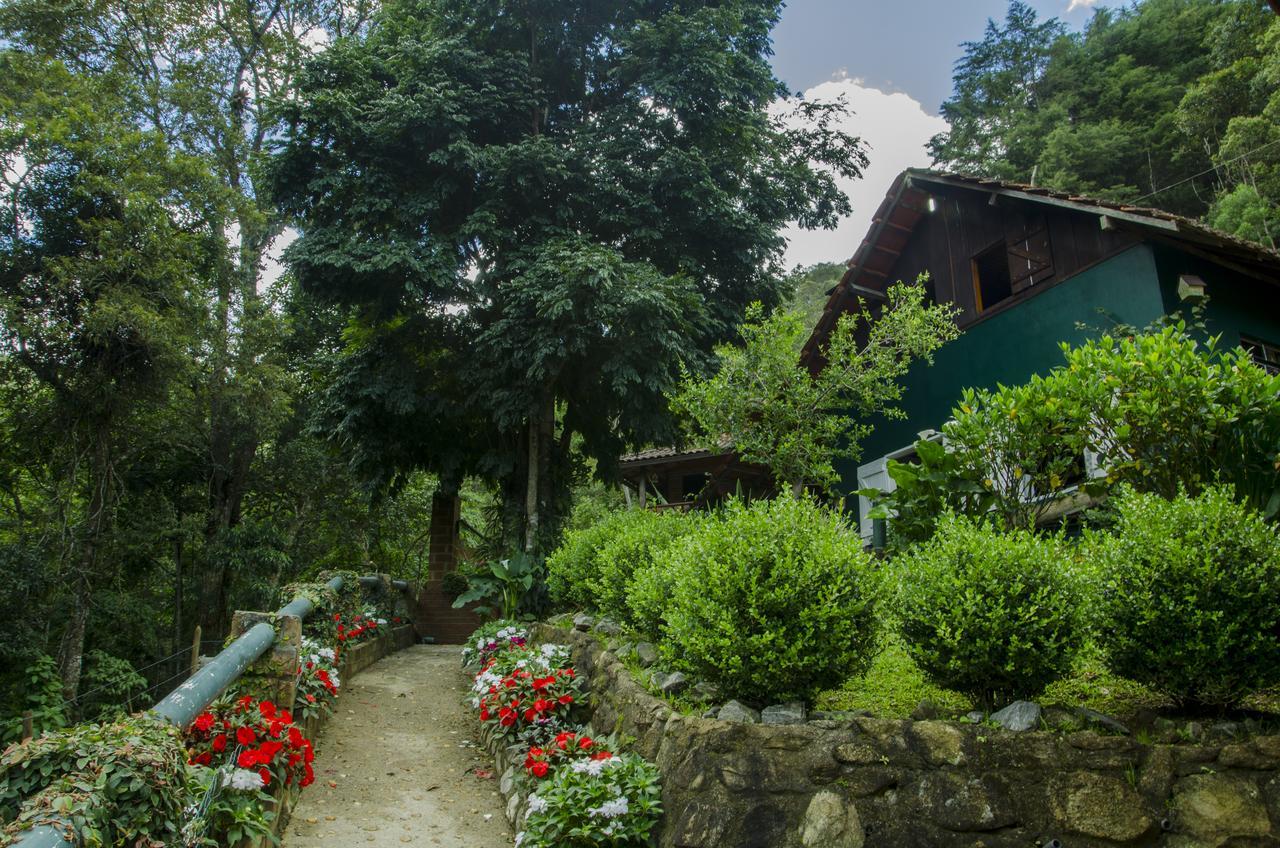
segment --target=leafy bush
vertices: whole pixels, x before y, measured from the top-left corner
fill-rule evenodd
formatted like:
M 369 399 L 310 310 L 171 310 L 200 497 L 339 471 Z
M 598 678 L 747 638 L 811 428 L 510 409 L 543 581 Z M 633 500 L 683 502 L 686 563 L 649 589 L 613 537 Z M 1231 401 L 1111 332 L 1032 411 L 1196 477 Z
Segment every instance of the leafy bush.
M 638 576 L 655 568 L 657 557 L 666 546 L 693 531 L 697 523 L 697 518 L 677 513 L 661 513 L 638 509 L 634 517 L 617 525 L 615 535 L 602 546 L 598 553 L 598 578 L 594 588 L 596 607 L 600 612 L 632 627 L 649 623 L 638 617 L 628 601 Z
M 1085 637 L 1083 584 L 1060 540 L 1020 530 L 1002 534 L 962 518 L 949 517 L 941 521 L 934 538 L 900 561 L 897 611 L 908 652 L 924 672 L 939 686 L 964 693 L 987 705 L 1018 697 L 1031 697 L 1069 671 Z
M 552 777 L 538 786 L 538 791 L 529 797 L 529 813 L 515 843 L 522 848 L 585 848 L 604 845 L 645 845 L 661 814 L 661 798 L 658 768 L 634 754 L 622 754 L 599 760 L 579 759 L 555 769 Z
M 74 821 L 78 845 L 182 845 L 181 823 L 190 798 L 189 775 L 179 730 L 150 717 L 128 717 L 112 724 L 80 724 L 60 732 L 37 737 L 24 744 L 11 746 L 0 755 L 0 822 L 4 823 L 0 843 L 56 813 Z
M 726 695 L 755 702 L 769 702 L 809 696 L 865 669 L 871 659 L 877 629 L 876 606 L 881 584 L 857 535 L 841 517 L 808 499 L 784 498 L 768 501 L 731 501 L 720 514 L 703 522 L 698 533 L 666 549 L 664 557 L 671 582 L 664 649 L 672 663 L 718 685 Z
M 633 613 L 627 602 L 630 585 L 636 573 L 650 564 L 657 549 L 690 530 L 691 518 L 683 515 L 636 509 L 628 509 L 611 513 L 594 525 L 567 533 L 563 543 L 547 560 L 549 588 L 554 599 L 563 606 L 599 611 L 625 622 L 632 622 Z
M 1239 496 L 1272 516 L 1280 509 L 1280 474 L 1276 461 L 1280 453 L 1280 377 L 1269 375 L 1242 348 L 1220 350 L 1213 339 L 1206 346 L 1197 342 L 1182 323 L 1124 338 L 1102 337 L 1075 349 L 1064 348 L 1067 364 L 1054 375 L 1074 407 L 1087 411 L 1090 444 L 1111 479 L 1131 484 L 1135 489 L 1173 498 L 1183 489 L 1193 496 L 1217 481 L 1233 483 Z
M 625 510 L 608 514 L 600 521 L 584 528 L 567 532 L 561 545 L 547 558 L 548 587 L 554 602 L 562 606 L 578 609 L 595 609 L 594 587 L 599 583 L 599 552 L 617 533 L 619 528 L 644 511 L 638 510 Z
M 1118 521 L 1113 534 L 1090 536 L 1088 550 L 1099 571 L 1098 637 L 1116 673 L 1151 686 L 1184 703 L 1204 706 L 1233 704 L 1249 694 L 1280 683 L 1280 612 L 1280 540 L 1255 511 L 1235 501 L 1229 488 L 1214 486 L 1198 497 L 1180 496 L 1172 500 L 1126 490 L 1116 499 Z
M 900 490 L 885 495 L 861 491 L 876 504 L 876 517 L 891 517 L 890 537 L 909 542 L 929 537 L 943 506 L 972 517 L 985 517 L 991 508 L 1007 527 L 1030 527 L 1058 505 L 1065 488 L 1078 484 L 1090 495 L 1103 495 L 1119 482 L 1170 498 L 1182 490 L 1194 495 L 1216 482 L 1233 484 L 1238 496 L 1271 518 L 1280 512 L 1280 376 L 1269 375 L 1240 348 L 1225 350 L 1197 340 L 1182 320 L 1123 336 L 1103 336 L 1077 347 L 1063 346 L 1065 364 L 1020 386 L 966 392 L 944 429 L 948 449 L 942 457 L 934 456 L 939 449 L 920 442 L 921 465 L 890 464 L 890 473 Z M 1092 453 L 1106 479 L 1085 479 L 1085 451 Z

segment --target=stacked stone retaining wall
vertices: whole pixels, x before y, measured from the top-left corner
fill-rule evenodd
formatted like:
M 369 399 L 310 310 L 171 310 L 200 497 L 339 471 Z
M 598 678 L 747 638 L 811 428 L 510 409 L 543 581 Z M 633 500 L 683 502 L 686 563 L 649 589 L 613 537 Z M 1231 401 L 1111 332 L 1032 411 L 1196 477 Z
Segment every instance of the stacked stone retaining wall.
M 590 690 L 590 725 L 596 734 L 614 733 L 631 738 L 630 749 L 658 764 L 662 773 L 664 817 L 657 844 L 662 848 L 919 848 L 934 846 L 1001 848 L 1059 845 L 1068 848 L 1138 846 L 1262 848 L 1280 846 L 1280 735 L 1253 736 L 1219 744 L 1143 744 L 1130 737 L 1089 731 L 1016 733 L 989 726 L 946 721 L 889 720 L 864 717 L 782 726 L 734 723 L 683 715 L 640 685 L 595 635 L 538 625 L 534 640 L 569 644 L 580 681 Z M 514 766 L 510 752 L 497 752 L 504 767 Z

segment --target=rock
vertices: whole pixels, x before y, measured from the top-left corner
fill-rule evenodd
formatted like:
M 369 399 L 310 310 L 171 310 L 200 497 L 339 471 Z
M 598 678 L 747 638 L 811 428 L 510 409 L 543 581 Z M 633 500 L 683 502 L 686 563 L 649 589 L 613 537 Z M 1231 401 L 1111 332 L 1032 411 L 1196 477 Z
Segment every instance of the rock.
M 614 648 L 614 652 L 617 657 L 624 660 L 632 654 L 634 653 L 634 644 L 629 641 L 622 641 Z
M 1042 720 L 1045 725 L 1054 730 L 1068 732 L 1079 730 L 1083 724 L 1083 720 L 1075 711 L 1059 705 L 1049 705 L 1044 708 L 1042 714 Z
M 863 848 L 865 841 L 865 833 L 855 807 L 833 792 L 823 790 L 812 797 L 801 823 L 801 845 L 807 848 Z
M 919 783 L 916 791 L 919 808 L 926 820 L 950 831 L 964 833 L 994 831 L 1015 824 L 1018 819 L 1004 783 L 990 775 L 980 777 L 945 771 L 928 772 Z M 941 844 L 959 844 L 954 842 Z
M 1086 725 L 1121 735 L 1130 735 L 1130 729 L 1118 720 L 1104 714 L 1085 707 L 1081 707 L 1076 710 L 1077 714 Z
M 1146 833 L 1153 826 L 1153 819 L 1144 812 L 1145 804 L 1137 792 L 1121 779 L 1089 772 L 1077 772 L 1054 776 L 1048 795 L 1053 816 L 1072 832 L 1088 836 L 1119 842 L 1134 840 Z
M 909 732 L 914 738 L 921 753 L 928 762 L 936 766 L 948 765 L 955 766 L 961 765 L 966 761 L 963 749 L 964 734 L 949 723 L 938 721 L 916 721 L 910 728 Z
M 967 713 L 960 719 L 970 723 L 979 724 L 986 720 L 986 714 L 981 711 L 975 710 Z
M 701 718 L 710 719 L 714 719 L 717 717 L 719 710 L 715 707 L 710 707 L 701 714 Z
M 790 702 L 768 706 L 760 713 L 762 723 L 768 725 L 786 725 L 803 724 L 807 717 L 806 705 L 802 702 Z
M 590 630 L 594 623 L 595 619 L 587 613 L 579 613 L 573 617 L 573 624 L 575 629 L 584 632 Z
M 606 618 L 601 618 L 594 626 L 595 631 L 606 636 L 616 636 L 622 634 L 622 628 L 617 623 L 610 619 Z
M 915 721 L 925 721 L 937 719 L 940 715 L 937 706 L 931 700 L 925 699 L 920 702 L 910 715 L 910 718 Z
M 1189 844 L 1212 846 L 1222 845 L 1237 837 L 1266 837 L 1270 830 L 1269 819 L 1258 788 L 1252 781 L 1222 774 L 1200 774 L 1187 777 L 1178 784 L 1171 804 L 1178 832 L 1194 838 Z
M 676 671 L 668 674 L 660 674 L 655 675 L 654 680 L 655 685 L 666 695 L 673 695 L 678 694 L 686 690 L 689 685 L 688 677 L 682 672 Z
M 1013 732 L 1023 732 L 1035 729 L 1039 726 L 1042 711 L 1039 705 L 1028 701 L 1016 701 L 989 716 L 992 721 Z
M 705 681 L 700 681 L 690 688 L 690 692 L 691 696 L 700 701 L 706 703 L 718 702 L 722 696 L 720 690 L 715 684 Z
M 731 700 L 720 708 L 716 717 L 721 721 L 756 724 L 761 722 L 761 714 L 757 711 L 736 700 Z
M 1225 739 L 1233 739 L 1240 735 L 1241 727 L 1239 723 L 1230 721 L 1224 721 L 1213 724 L 1209 730 L 1210 734 L 1215 737 Z
M 659 657 L 656 647 L 652 643 L 646 642 L 640 642 L 635 645 L 635 653 L 637 660 L 641 666 L 647 668 L 657 662 Z
M 888 758 L 868 742 L 861 740 L 857 740 L 838 744 L 834 752 L 835 759 L 840 763 L 856 765 L 865 765 L 879 763 L 889 764 Z

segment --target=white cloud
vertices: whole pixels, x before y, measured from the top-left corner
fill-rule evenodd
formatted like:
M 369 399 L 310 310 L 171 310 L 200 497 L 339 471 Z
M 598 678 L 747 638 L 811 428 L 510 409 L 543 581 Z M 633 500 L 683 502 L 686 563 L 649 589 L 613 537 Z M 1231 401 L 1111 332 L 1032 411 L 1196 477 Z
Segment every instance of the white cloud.
M 806 231 L 793 226 L 783 232 L 789 243 L 785 258 L 788 267 L 826 261 L 844 262 L 852 256 L 869 227 L 872 217 L 897 174 L 908 167 L 928 167 L 930 160 L 924 145 L 932 136 L 947 129 L 945 120 L 926 111 L 920 103 L 904 93 L 891 93 L 868 87 L 859 79 L 842 75 L 803 92 L 806 99 L 826 101 L 844 97 L 851 111 L 842 128 L 867 141 L 870 164 L 861 180 L 841 180 L 840 185 L 852 201 L 853 213 L 839 223 L 835 230 Z
M 1093 9 L 1101 0 L 1071 0 L 1065 13 L 1069 14 L 1077 10 L 1086 10 Z

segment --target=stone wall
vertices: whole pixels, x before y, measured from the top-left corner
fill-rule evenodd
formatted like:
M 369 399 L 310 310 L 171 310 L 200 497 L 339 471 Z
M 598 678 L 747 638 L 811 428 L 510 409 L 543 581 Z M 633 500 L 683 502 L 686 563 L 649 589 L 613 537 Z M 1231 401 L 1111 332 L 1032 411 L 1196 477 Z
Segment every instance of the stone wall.
M 634 681 L 620 661 L 591 634 L 538 625 L 536 640 L 570 644 L 580 680 L 590 689 L 591 725 L 595 732 L 635 738 L 631 749 L 660 765 L 663 781 L 664 819 L 659 838 L 661 848 L 918 848 L 929 846 L 1005 848 L 1058 844 L 1067 848 L 1114 846 L 1234 846 L 1280 846 L 1280 736 L 1257 736 L 1219 744 L 1143 745 L 1130 737 L 1089 731 L 1016 733 L 989 726 L 951 722 L 873 719 L 821 720 L 790 726 L 740 724 L 682 715 Z

